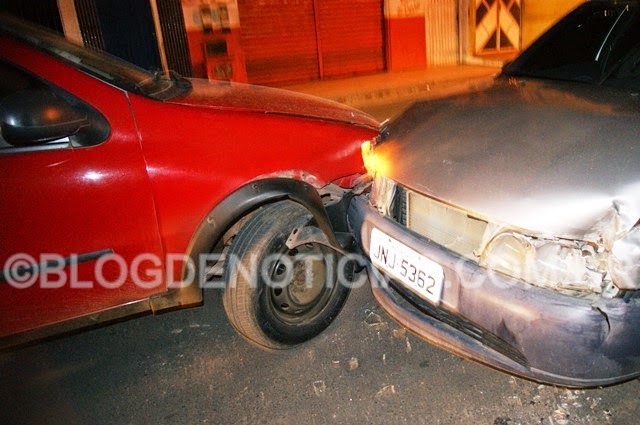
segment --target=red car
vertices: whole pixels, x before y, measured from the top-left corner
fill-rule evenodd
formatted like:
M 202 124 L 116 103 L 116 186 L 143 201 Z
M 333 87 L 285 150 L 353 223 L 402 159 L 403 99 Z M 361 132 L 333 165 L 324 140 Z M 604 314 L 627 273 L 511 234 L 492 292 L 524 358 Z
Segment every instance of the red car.
M 0 348 L 132 315 L 201 304 L 203 286 L 225 287 L 224 306 L 232 325 L 250 341 L 269 348 L 283 348 L 315 336 L 329 325 L 344 303 L 349 288 L 338 281 L 349 276 L 349 267 L 340 255 L 350 243 L 344 214 L 353 188 L 363 170 L 360 145 L 378 134 L 378 123 L 368 115 L 339 104 L 271 88 L 186 79 L 174 74 L 150 73 L 108 55 L 78 47 L 49 32 L 4 15 L 0 19 L 0 264 Z

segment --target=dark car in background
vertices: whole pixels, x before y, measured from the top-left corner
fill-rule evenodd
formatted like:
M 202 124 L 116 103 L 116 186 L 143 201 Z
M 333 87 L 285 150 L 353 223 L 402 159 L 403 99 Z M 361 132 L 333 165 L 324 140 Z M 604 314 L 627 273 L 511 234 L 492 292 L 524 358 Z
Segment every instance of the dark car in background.
M 383 129 L 379 138 L 364 150 L 365 163 L 373 178 L 371 191 L 352 202 L 349 218 L 355 233 L 371 262 L 370 273 L 375 298 L 389 315 L 424 339 L 459 355 L 520 376 L 547 383 L 581 387 L 607 385 L 640 376 L 640 2 L 596 1 L 581 5 L 543 35 L 502 72 L 493 86 L 485 90 L 443 99 L 416 103 Z

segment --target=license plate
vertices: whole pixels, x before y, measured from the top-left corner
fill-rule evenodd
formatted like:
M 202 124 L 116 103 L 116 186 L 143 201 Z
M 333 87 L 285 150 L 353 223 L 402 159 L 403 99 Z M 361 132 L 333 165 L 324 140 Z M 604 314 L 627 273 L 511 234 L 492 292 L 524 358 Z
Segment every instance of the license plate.
M 423 298 L 435 304 L 439 302 L 441 297 L 444 279 L 444 272 L 441 266 L 379 230 L 375 228 L 371 232 L 370 257 L 373 264 L 389 274 Z

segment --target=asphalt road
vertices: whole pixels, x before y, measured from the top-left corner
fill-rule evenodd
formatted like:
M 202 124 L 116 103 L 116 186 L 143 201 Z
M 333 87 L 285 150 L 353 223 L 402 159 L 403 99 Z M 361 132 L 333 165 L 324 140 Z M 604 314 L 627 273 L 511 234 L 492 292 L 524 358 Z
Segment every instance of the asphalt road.
M 204 307 L 144 317 L 54 340 L 0 355 L 0 424 L 323 424 L 327 423 L 408 424 L 635 424 L 640 416 L 640 380 L 603 389 L 571 390 L 541 385 L 516 378 L 459 358 L 421 341 L 390 320 L 376 305 L 367 286 L 353 291 L 343 311 L 335 323 L 315 340 L 287 351 L 265 352 L 244 341 L 227 325 L 218 291 L 207 292 Z
M 287 351 L 265 352 L 246 342 L 233 331 L 226 321 L 218 291 L 207 292 L 205 306 L 156 316 L 148 316 L 53 340 L 0 355 L 0 424 L 356 424 L 549 424 L 636 424 L 640 415 L 640 380 L 602 389 L 570 390 L 525 381 L 457 357 L 421 341 L 390 320 L 374 303 L 368 286 L 353 291 L 342 313 L 330 328 L 313 341 Z M 388 109 L 373 112 L 379 115 L 389 113 Z

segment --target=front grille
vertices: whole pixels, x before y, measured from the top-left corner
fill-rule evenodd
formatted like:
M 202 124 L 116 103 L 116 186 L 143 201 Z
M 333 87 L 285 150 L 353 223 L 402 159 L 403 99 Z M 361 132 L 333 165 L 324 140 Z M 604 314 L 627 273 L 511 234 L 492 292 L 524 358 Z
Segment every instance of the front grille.
M 484 234 L 488 225 L 486 221 L 473 217 L 464 211 L 431 198 L 407 189 L 388 180 L 377 183 L 393 187 L 393 190 L 380 191 L 381 195 L 390 197 L 390 199 L 381 199 L 373 200 L 380 205 L 386 205 L 387 207 L 379 209 L 389 217 L 401 225 L 451 251 L 474 261 L 478 261 L 477 252 L 482 245 Z
M 485 221 L 471 216 L 464 211 L 408 189 L 384 177 L 377 177 L 371 196 L 371 202 L 380 213 L 416 233 L 457 254 L 465 257 L 477 263 L 478 259 L 476 252 L 482 245 L 485 232 L 489 224 Z M 466 335 L 523 366 L 528 367 L 527 360 L 517 347 L 494 333 L 481 327 L 460 315 L 426 301 L 391 278 L 389 282 L 395 301 L 405 308 L 417 310 Z
M 396 186 L 396 190 L 393 198 L 391 211 L 393 215 L 392 218 L 398 223 L 404 226 L 408 225 L 407 224 L 407 193 L 405 189 L 400 186 Z

